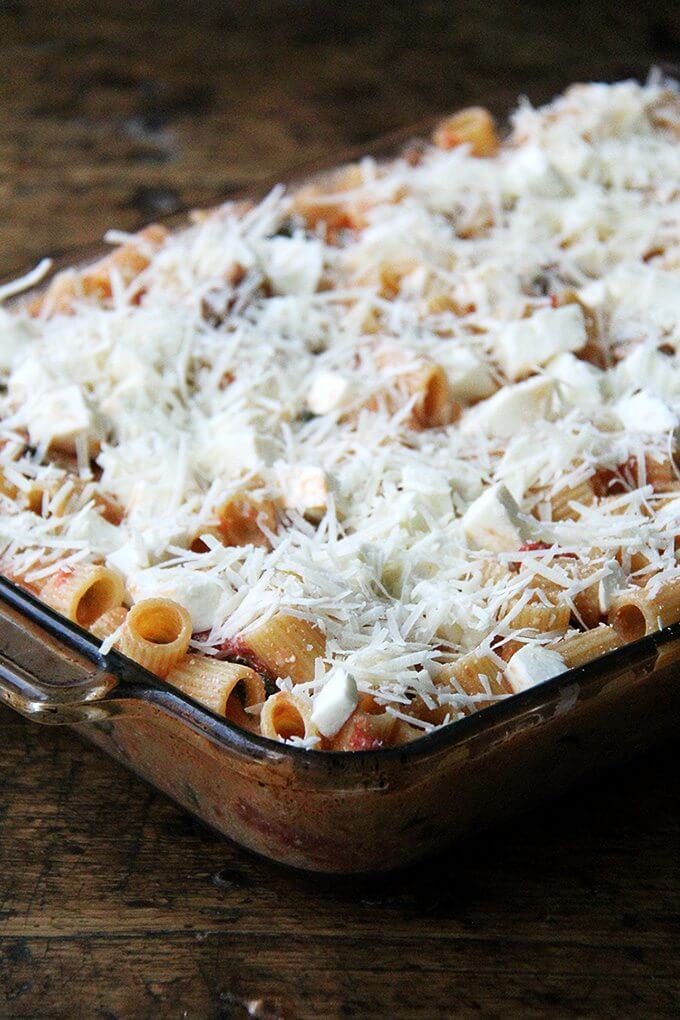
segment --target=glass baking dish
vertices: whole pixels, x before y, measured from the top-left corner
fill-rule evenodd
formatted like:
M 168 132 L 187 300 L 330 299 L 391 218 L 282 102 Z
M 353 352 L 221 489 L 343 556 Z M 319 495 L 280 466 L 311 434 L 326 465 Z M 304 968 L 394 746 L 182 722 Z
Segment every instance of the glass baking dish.
M 680 622 L 403 746 L 375 751 L 310 752 L 247 733 L 206 709 L 116 652 L 101 656 L 99 641 L 0 575 L 0 700 L 36 722 L 70 726 L 225 836 L 266 857 L 302 869 L 341 873 L 382 870 L 402 866 L 468 833 L 485 828 L 564 789 L 568 785 L 675 732 L 680 718 Z M 424 135 L 438 117 L 347 156 L 369 155 L 387 159 L 412 138 Z M 64 255 L 55 268 L 86 263 L 102 254 L 101 244 Z M 308 180 L 319 168 L 309 168 L 294 178 Z M 164 222 L 181 224 L 181 215 Z

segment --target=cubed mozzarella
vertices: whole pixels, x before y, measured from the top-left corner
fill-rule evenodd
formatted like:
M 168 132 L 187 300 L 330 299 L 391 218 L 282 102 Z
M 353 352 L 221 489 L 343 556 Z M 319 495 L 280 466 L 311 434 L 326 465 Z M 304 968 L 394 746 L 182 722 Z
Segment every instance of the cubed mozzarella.
M 269 240 L 263 245 L 263 261 L 266 274 L 276 293 L 282 295 L 307 295 L 316 292 L 323 266 L 323 251 L 321 243 L 316 239 L 307 239 L 301 235 L 289 238 L 285 237 L 276 237 Z
M 587 338 L 582 308 L 574 302 L 555 309 L 549 308 L 540 309 L 528 318 L 512 322 L 499 331 L 494 340 L 494 349 L 503 370 L 510 379 L 515 380 L 546 364 L 552 358 L 561 353 L 577 351 L 585 346 Z
M 52 378 L 44 363 L 44 359 L 35 354 L 30 354 L 24 358 L 11 375 L 8 382 L 8 392 L 12 404 L 19 404 L 31 399 L 49 388 L 52 384 Z
M 499 389 L 488 366 L 470 349 L 452 342 L 442 347 L 437 353 L 437 359 L 446 372 L 451 394 L 456 398 L 466 402 L 470 402 L 486 398 Z
M 357 707 L 359 698 L 357 686 L 353 676 L 340 667 L 334 667 L 324 685 L 314 698 L 311 718 L 312 722 L 323 736 L 330 738 L 337 733 Z
M 526 196 L 527 192 L 548 197 L 555 197 L 564 193 L 565 187 L 563 179 L 550 162 L 544 151 L 537 145 L 526 144 L 508 151 L 503 172 L 502 185 L 504 194 L 511 198 Z
M 662 332 L 673 332 L 680 328 L 680 291 L 677 274 L 659 269 L 653 266 L 639 264 L 634 267 L 620 266 L 607 276 L 604 281 L 604 305 L 612 314 L 616 323 L 628 319 L 640 320 L 649 325 L 653 325 Z
M 117 570 L 127 578 L 144 569 L 150 565 L 147 551 L 139 538 L 131 538 L 118 548 L 107 554 L 107 564 Z
M 108 556 L 121 548 L 125 543 L 125 536 L 122 530 L 108 522 L 95 508 L 90 507 L 76 515 L 69 523 L 67 531 L 70 538 L 80 541 L 85 541 L 94 552 L 100 555 Z
M 452 513 L 451 486 L 444 471 L 422 465 L 417 467 L 412 465 L 408 465 L 402 469 L 402 488 L 404 492 L 417 494 L 418 498 L 414 506 L 414 512 L 419 507 L 436 518 Z
M 32 320 L 25 320 L 0 308 L 0 372 L 4 375 L 10 372 L 19 357 L 24 354 L 31 341 L 39 335 L 36 323 Z
M 505 675 L 509 681 L 514 693 L 518 693 L 545 681 L 566 671 L 567 666 L 563 658 L 554 650 L 538 645 L 525 645 L 510 658 Z
M 215 475 L 221 475 L 227 478 L 237 477 L 244 472 L 258 472 L 275 461 L 278 451 L 275 443 L 271 438 L 248 427 L 234 427 L 232 412 L 226 412 L 209 419 L 203 426 L 205 435 L 200 445 L 201 466 Z
M 620 399 L 614 406 L 615 414 L 627 431 L 649 434 L 666 432 L 675 428 L 677 424 L 677 417 L 670 407 L 659 398 L 644 390 Z
M 323 516 L 328 506 L 329 490 L 329 482 L 326 473 L 319 467 L 308 465 L 296 465 L 279 463 L 276 468 L 281 490 L 283 504 L 288 509 L 296 510 L 300 514 L 316 518 Z
M 473 547 L 495 551 L 506 551 L 515 549 L 531 538 L 531 525 L 522 518 L 519 507 L 507 488 L 501 484 L 495 484 L 488 489 L 470 505 L 462 519 L 463 531 Z
M 567 432 L 557 424 L 545 423 L 516 436 L 509 442 L 496 471 L 496 477 L 504 483 L 517 501 L 522 500 L 529 488 L 538 485 L 547 485 L 561 472 L 567 471 L 582 452 L 584 444 L 583 433 Z
M 625 393 L 634 387 L 642 387 L 650 393 L 671 403 L 680 400 L 680 364 L 677 354 L 671 355 L 665 354 L 658 350 L 656 343 L 641 343 L 633 348 L 630 352 L 617 366 L 612 375 L 617 392 Z
M 66 448 L 73 448 L 77 438 L 88 433 L 92 427 L 92 417 L 78 386 L 72 385 L 52 390 L 42 395 L 39 400 L 31 403 L 30 412 L 27 416 L 27 425 L 31 442 L 38 443 L 52 444 Z
M 209 630 L 214 623 L 223 592 L 221 585 L 214 579 L 199 572 L 181 567 L 151 567 L 133 574 L 128 579 L 128 589 L 136 602 L 146 598 L 157 597 L 169 598 L 183 606 L 191 616 L 193 632 Z
M 312 382 L 307 399 L 307 406 L 313 414 L 322 415 L 338 410 L 345 406 L 351 394 L 351 385 L 350 380 L 339 372 L 331 371 L 326 371 L 315 376 Z
M 489 435 L 501 437 L 510 437 L 520 429 L 541 419 L 551 419 L 554 414 L 554 407 L 556 400 L 556 385 L 554 381 L 543 376 L 538 376 L 516 384 L 504 387 L 492 396 L 466 412 L 461 420 L 461 430 L 465 432 L 481 431 Z
M 577 358 L 570 352 L 565 352 L 547 362 L 544 374 L 558 383 L 563 403 L 587 410 L 594 410 L 603 405 L 603 388 L 605 373 L 591 364 Z

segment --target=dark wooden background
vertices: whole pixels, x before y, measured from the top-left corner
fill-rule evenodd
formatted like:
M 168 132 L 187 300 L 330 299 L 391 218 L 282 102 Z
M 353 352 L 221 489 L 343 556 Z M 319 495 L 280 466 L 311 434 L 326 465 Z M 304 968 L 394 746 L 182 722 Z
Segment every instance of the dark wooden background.
M 4 1017 L 376 1017 L 523 1016 L 672 1017 L 680 1012 L 679 917 L 680 783 L 677 749 L 664 747 L 524 819 L 407 872 L 377 880 L 332 880 L 285 872 L 215 839 L 165 799 L 66 732 L 38 728 L 0 711 L 0 1014 Z M 677 3 L 363 3 L 193 3 L 0 0 L 0 275 L 99 236 L 110 225 L 128 229 L 183 205 L 211 203 L 253 181 L 320 158 L 431 113 L 482 99 L 500 112 L 522 91 L 538 102 L 574 79 L 644 74 L 651 62 L 680 59 L 680 9 Z

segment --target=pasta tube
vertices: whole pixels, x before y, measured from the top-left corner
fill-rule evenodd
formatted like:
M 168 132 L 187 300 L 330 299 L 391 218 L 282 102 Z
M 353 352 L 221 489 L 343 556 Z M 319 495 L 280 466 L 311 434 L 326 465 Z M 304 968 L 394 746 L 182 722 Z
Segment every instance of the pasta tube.
M 276 740 L 283 741 L 292 737 L 305 738 L 319 736 L 318 732 L 311 719 L 311 703 L 308 699 L 287 691 L 282 691 L 267 698 L 263 707 L 260 718 L 260 731 L 263 736 Z
M 608 620 L 626 642 L 634 641 L 680 620 L 680 578 L 662 585 L 653 595 L 646 589 L 632 589 L 614 598 Z
M 603 625 L 591 629 L 559 640 L 548 646 L 561 656 L 568 668 L 574 668 L 585 664 L 621 646 L 624 642 L 618 632 L 611 626 Z
M 360 750 L 371 750 L 390 745 L 394 743 L 398 723 L 402 721 L 382 710 L 381 715 L 357 709 L 333 738 L 331 744 L 333 750 L 353 751 Z M 423 731 L 419 731 L 414 727 L 404 724 L 408 730 L 413 729 L 417 735 L 421 735 Z
M 438 148 L 449 149 L 465 144 L 469 145 L 472 156 L 487 157 L 495 155 L 500 144 L 493 117 L 489 111 L 482 107 L 472 107 L 463 109 L 441 121 L 433 133 L 433 142 Z
M 266 697 L 264 682 L 255 671 L 246 666 L 206 656 L 190 654 L 183 658 L 168 674 L 166 681 L 212 711 L 248 728 L 252 728 L 252 717 L 246 713 L 245 709 L 264 702 Z
M 577 484 L 564 488 L 552 497 L 550 501 L 553 521 L 573 519 L 578 519 L 580 515 L 579 509 L 569 504 L 591 505 L 595 499 L 594 487 L 591 479 L 587 479 Z
M 170 599 L 162 598 L 143 599 L 133 606 L 126 618 L 119 645 L 121 651 L 151 672 L 165 678 L 173 668 L 186 655 L 191 635 L 191 619 L 185 608 Z
M 98 618 L 89 628 L 90 632 L 101 640 L 104 640 L 121 627 L 125 620 L 128 612 L 127 607 L 121 605 L 107 611 Z
M 316 658 L 323 656 L 325 651 L 325 638 L 319 629 L 307 621 L 283 614 L 278 614 L 259 626 L 249 631 L 236 642 L 236 650 L 246 658 L 251 659 L 255 668 L 275 678 L 289 677 L 296 683 L 308 681 L 313 678 Z
M 462 693 L 473 698 L 488 695 L 492 698 L 511 693 L 512 689 L 498 665 L 492 658 L 474 651 L 464 655 L 451 665 L 443 668 L 436 678 L 437 685 L 449 684 L 454 693 Z M 478 709 L 492 702 L 481 699 L 476 705 Z M 463 706 L 460 710 L 465 712 L 470 710 Z
M 151 224 L 139 232 L 133 240 L 118 247 L 105 257 L 79 272 L 72 269 L 66 270 L 56 275 L 46 290 L 29 304 L 28 309 L 32 315 L 50 317 L 56 314 L 69 314 L 76 300 L 82 297 L 95 297 L 100 303 L 112 295 L 111 273 L 118 272 L 124 284 L 128 284 L 149 265 L 150 255 L 161 247 L 168 233 L 166 228 L 158 224 Z
M 120 575 L 114 571 L 101 565 L 79 564 L 77 566 L 63 569 L 49 577 L 42 588 L 41 597 L 47 604 L 73 621 L 86 628 L 90 626 L 107 611 L 121 605 L 125 594 L 124 584 Z

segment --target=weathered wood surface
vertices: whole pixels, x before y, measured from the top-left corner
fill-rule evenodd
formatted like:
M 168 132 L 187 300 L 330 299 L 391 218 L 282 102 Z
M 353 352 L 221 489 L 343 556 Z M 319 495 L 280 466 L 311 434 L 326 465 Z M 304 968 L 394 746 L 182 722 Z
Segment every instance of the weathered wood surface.
M 331 880 L 285 872 L 217 840 L 162 797 L 68 733 L 38 728 L 0 710 L 0 1015 L 4 1017 L 298 1017 L 599 1016 L 677 1016 L 680 1010 L 679 917 L 680 783 L 676 749 L 661 749 L 543 810 L 406 873 L 375 880 Z M 7 0 L 0 4 L 0 199 L 3 211 L 0 274 L 98 237 L 110 224 L 129 229 L 181 205 L 208 204 L 270 174 L 322 158 L 431 113 L 483 98 L 499 112 L 521 91 L 540 101 L 572 79 L 642 72 L 654 61 L 679 58 L 680 12 L 673 3 L 495 4 L 478 2 L 410 4 L 243 3 L 59 0 L 44 3 Z

